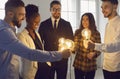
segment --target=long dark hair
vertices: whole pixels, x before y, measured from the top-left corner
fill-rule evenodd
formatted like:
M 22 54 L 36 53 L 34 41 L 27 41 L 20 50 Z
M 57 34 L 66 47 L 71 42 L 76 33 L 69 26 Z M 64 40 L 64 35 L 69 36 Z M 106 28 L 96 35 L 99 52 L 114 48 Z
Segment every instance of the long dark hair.
M 79 28 L 76 32 L 78 32 L 82 33 L 81 32 L 84 28 L 82 24 L 83 16 L 88 16 L 89 22 L 89 27 L 87 27 L 91 30 L 91 34 L 93 34 L 96 30 L 97 32 L 95 21 L 94 17 L 92 13 L 84 13 L 81 18 L 81 20 Z M 78 33 L 76 33 L 76 34 L 77 34 Z

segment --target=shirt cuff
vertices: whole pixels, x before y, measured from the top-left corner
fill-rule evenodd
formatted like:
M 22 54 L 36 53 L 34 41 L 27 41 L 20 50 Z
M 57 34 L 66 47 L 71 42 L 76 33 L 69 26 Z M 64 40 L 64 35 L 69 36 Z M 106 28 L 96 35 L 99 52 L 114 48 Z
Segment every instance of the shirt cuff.
M 98 43 L 95 43 L 95 47 L 94 50 L 101 51 L 102 51 L 102 44 Z

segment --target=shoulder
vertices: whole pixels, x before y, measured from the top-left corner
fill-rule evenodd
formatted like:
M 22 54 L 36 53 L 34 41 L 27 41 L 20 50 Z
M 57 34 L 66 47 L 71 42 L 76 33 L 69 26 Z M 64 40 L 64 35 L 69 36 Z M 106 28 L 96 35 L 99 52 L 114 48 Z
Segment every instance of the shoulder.
M 117 25 L 119 26 L 120 24 L 120 16 L 117 16 L 117 19 L 115 20 Z
M 25 29 L 24 29 L 19 33 L 22 34 L 28 34 L 29 32 Z
M 65 20 L 65 19 L 60 18 L 60 21 L 64 23 L 69 23 L 70 25 L 70 22 Z
M 117 16 L 117 19 L 120 20 L 120 16 Z
M 20 37 L 23 36 L 21 37 L 28 36 L 28 31 L 25 29 L 24 29 L 16 35 L 19 37 Z
M 2 20 L 0 20 L 0 31 L 4 29 L 9 29 L 8 24 L 7 24 Z
M 51 21 L 51 18 L 49 18 L 45 20 L 40 23 L 43 24 L 47 23 Z
M 94 38 L 100 38 L 101 37 L 100 32 L 96 29 L 97 30 L 92 30 L 92 32 L 91 36 Z
M 75 36 L 81 34 L 80 28 L 79 30 L 78 28 L 75 32 Z
M 43 29 L 46 28 L 46 27 L 51 25 L 52 23 L 51 18 L 49 18 L 45 20 L 40 23 L 40 25 L 39 29 Z
M 100 32 L 97 30 L 95 30 L 92 35 L 94 41 L 99 42 L 100 42 L 101 38 Z
M 95 32 L 96 35 L 100 35 L 100 33 L 97 29 Z
M 72 27 L 70 23 L 70 22 L 67 21 L 61 18 L 60 19 L 59 24 L 62 24 L 60 25 L 65 27 L 63 28 L 69 29 L 73 28 Z

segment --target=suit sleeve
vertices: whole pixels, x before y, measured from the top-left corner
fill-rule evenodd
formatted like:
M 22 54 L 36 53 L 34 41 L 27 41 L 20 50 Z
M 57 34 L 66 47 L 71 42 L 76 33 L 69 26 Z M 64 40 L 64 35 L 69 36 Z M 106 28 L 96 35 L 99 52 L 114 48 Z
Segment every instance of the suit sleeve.
M 39 35 L 40 34 L 42 42 L 43 40 L 43 35 L 44 37 L 43 33 L 44 31 L 44 27 L 43 23 L 41 23 L 39 28 L 38 31 Z
M 69 39 L 73 40 L 74 36 L 73 38 L 73 32 L 72 27 L 70 23 L 71 22 L 67 22 L 67 26 L 66 30 L 67 34 L 66 32 L 67 35 L 66 35 L 68 39 Z

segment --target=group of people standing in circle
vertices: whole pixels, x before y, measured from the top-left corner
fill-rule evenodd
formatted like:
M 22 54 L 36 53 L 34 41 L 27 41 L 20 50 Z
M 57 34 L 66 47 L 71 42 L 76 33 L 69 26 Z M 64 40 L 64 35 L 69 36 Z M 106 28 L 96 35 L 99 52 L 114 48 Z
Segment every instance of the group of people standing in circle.
M 20 18 L 21 16 L 25 16 L 26 18 L 26 25 L 24 29 L 19 33 L 16 35 L 17 37 L 23 45 L 21 45 L 21 48 L 24 44 L 25 46 L 25 50 L 27 51 L 21 51 L 23 50 L 19 51 L 24 53 L 21 55 L 17 53 L 16 54 L 22 57 L 20 57 L 20 63 L 18 64 L 20 68 L 16 69 L 19 70 L 18 75 L 11 75 L 14 74 L 15 73 L 11 72 L 12 74 L 7 74 L 10 72 L 6 72 L 6 77 L 3 72 L 4 75 L 0 76 L 0 78 L 9 79 L 19 79 L 18 76 L 22 79 L 54 79 L 55 77 L 55 72 L 56 74 L 56 79 L 66 79 L 67 77 L 68 65 L 68 60 L 69 54 L 64 52 L 68 52 L 68 50 L 61 53 L 63 54 L 57 54 L 60 52 L 54 53 L 54 52 L 58 51 L 58 39 L 62 37 L 68 39 L 73 40 L 75 45 L 74 50 L 72 50 L 73 54 L 75 54 L 75 58 L 73 63 L 75 79 L 94 79 L 97 68 L 96 60 L 97 58 L 101 53 L 101 52 L 105 52 L 104 55 L 103 69 L 104 79 L 119 79 L 120 77 L 120 62 L 118 61 L 120 57 L 117 57 L 120 55 L 119 42 L 120 34 L 120 30 L 118 26 L 120 25 L 120 17 L 117 12 L 118 0 L 101 0 L 102 2 L 102 6 L 101 6 L 104 17 L 109 19 L 106 29 L 107 29 L 105 33 L 105 42 L 101 44 L 101 38 L 100 33 L 97 29 L 97 28 L 93 14 L 89 12 L 84 13 L 81 17 L 80 24 L 79 28 L 75 31 L 75 34 L 73 34 L 71 23 L 61 18 L 61 3 L 57 0 L 53 0 L 50 4 L 50 8 L 51 16 L 47 19 L 44 21 L 40 22 L 41 19 L 38 6 L 37 6 L 33 4 L 28 4 L 26 7 L 20 5 L 24 3 L 20 0 L 15 10 L 17 14 L 20 7 L 24 7 L 25 9 L 25 13 L 17 15 L 16 16 Z M 86 48 L 84 47 L 83 42 L 85 39 L 82 35 L 82 30 L 84 29 L 88 29 L 91 31 L 91 35 L 89 40 L 88 41 L 88 47 Z M 40 59 L 39 61 L 37 55 L 30 54 L 27 58 L 27 56 L 25 52 L 28 52 L 28 48 L 32 49 L 29 51 L 40 50 L 41 54 L 42 54 Z M 11 23 L 12 21 L 13 25 L 20 26 L 18 18 L 14 17 L 12 17 Z M 6 15 L 9 14 L 13 15 L 11 11 L 11 14 L 8 10 L 10 9 L 12 12 L 11 8 L 6 7 Z M 6 5 L 12 6 L 12 5 L 8 3 L 15 2 L 18 0 L 9 0 Z M 8 17 L 4 20 L 8 23 L 3 23 L 8 25 L 11 17 Z M 16 66 L 11 66 L 7 67 L 9 71 Z M 17 52 L 16 51 L 9 49 L 8 50 L 6 46 L 7 51 L 13 52 Z M 0 33 L 3 29 L 5 28 L 0 28 Z M 15 54 L 14 56 L 10 55 L 10 56 L 15 58 Z M 2 20 L 1 22 L 0 20 L 0 24 L 2 24 Z M 108 37 L 108 34 L 112 35 Z M 32 59 L 32 55 L 35 57 L 33 58 Z M 1 72 L 3 70 L 0 70 L 0 74 Z M 1 44 L 0 44 L 1 47 L 3 45 Z M 31 60 L 35 60 L 36 61 L 31 61 Z M 2 56 L 0 53 L 0 57 Z M 23 20 L 24 18 L 20 19 Z M 1 49 L 3 50 L 3 48 L 0 48 Z M 20 49 L 20 47 L 17 48 Z M 21 11 L 23 10 L 22 8 Z M 113 34 L 110 33 L 112 32 Z M 20 44 L 15 44 L 18 45 Z M 48 51 L 50 52 L 45 52 Z M 45 54 L 48 53 L 50 54 Z

